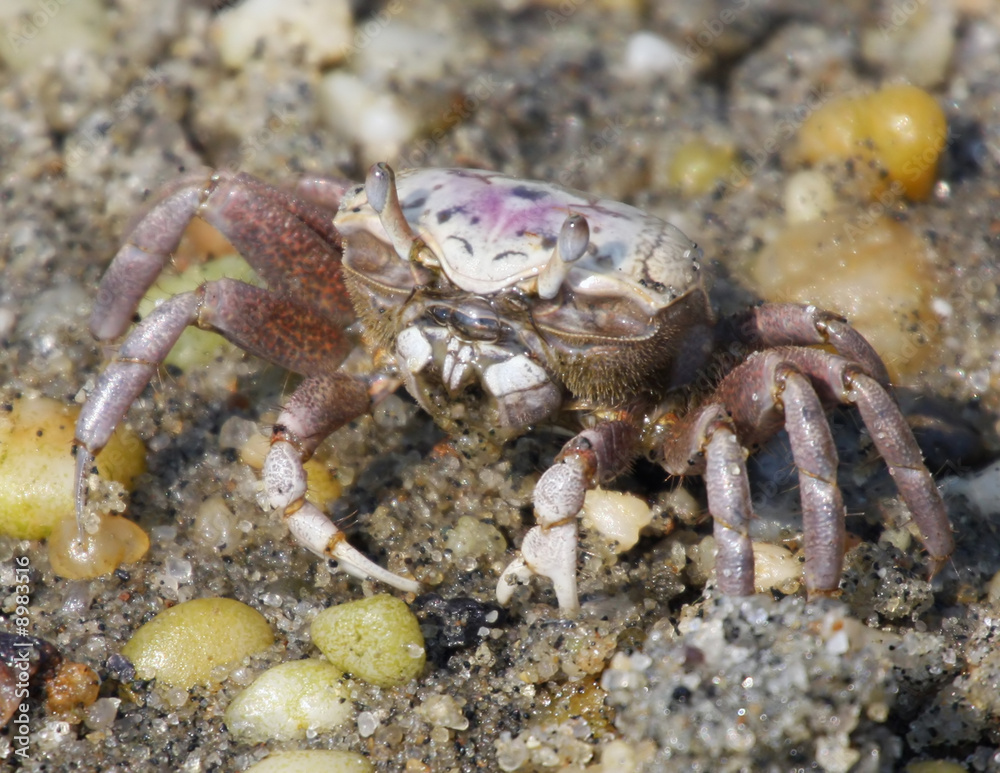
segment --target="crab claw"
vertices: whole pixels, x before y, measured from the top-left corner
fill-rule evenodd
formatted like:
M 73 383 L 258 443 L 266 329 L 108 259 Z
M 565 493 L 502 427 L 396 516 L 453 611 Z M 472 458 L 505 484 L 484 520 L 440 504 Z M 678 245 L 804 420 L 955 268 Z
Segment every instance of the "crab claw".
M 497 586 L 497 599 L 501 605 L 506 605 L 512 597 L 514 586 L 528 581 L 533 574 L 545 577 L 552 581 L 561 611 L 568 616 L 574 616 L 579 609 L 576 580 L 577 526 L 575 521 L 551 527 L 535 526 L 525 536 L 519 556 L 503 571 Z
M 567 615 L 574 615 L 579 609 L 576 581 L 577 533 L 577 517 L 583 505 L 591 474 L 585 459 L 577 455 L 568 455 L 544 473 L 535 488 L 534 502 L 537 525 L 528 532 L 523 542 L 519 556 L 504 570 L 497 587 L 498 602 L 503 605 L 511 599 L 514 584 L 526 581 L 533 574 L 545 577 L 552 581 L 560 608 Z
M 296 541 L 320 557 L 336 561 L 336 567 L 359 579 L 375 579 L 405 592 L 418 593 L 421 587 L 418 582 L 396 575 L 372 561 L 348 543 L 344 534 L 313 504 L 306 499 L 308 480 L 298 451 L 288 442 L 279 440 L 273 443 L 265 461 L 263 474 L 266 494 L 272 507 L 283 511 L 285 520 L 290 532 Z

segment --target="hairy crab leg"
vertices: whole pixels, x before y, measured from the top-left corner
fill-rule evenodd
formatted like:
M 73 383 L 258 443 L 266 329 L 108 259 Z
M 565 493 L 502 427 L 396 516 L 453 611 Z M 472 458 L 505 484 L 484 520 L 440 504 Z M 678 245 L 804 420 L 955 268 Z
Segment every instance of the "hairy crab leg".
M 712 399 L 726 408 L 743 447 L 768 438 L 782 422 L 790 438 L 794 460 L 799 474 L 806 556 L 805 581 L 809 595 L 834 593 L 839 585 L 844 547 L 844 510 L 836 479 L 836 452 L 819 392 L 835 396 L 838 402 L 856 405 L 914 518 L 935 573 L 951 554 L 954 545 L 944 505 L 905 420 L 886 388 L 848 359 L 816 349 L 800 347 L 781 347 L 754 354 L 722 379 Z M 704 471 L 709 494 L 722 483 L 712 479 L 720 474 L 744 476 L 746 470 L 712 473 L 698 456 L 707 437 L 705 415 L 713 416 L 720 408 L 717 403 L 679 421 L 673 431 L 683 439 L 679 447 L 665 449 L 665 468 L 676 474 L 698 474 Z
M 99 340 L 109 340 L 122 335 L 132 322 L 139 301 L 161 272 L 192 218 L 200 217 L 220 231 L 237 248 L 274 291 L 300 297 L 341 327 L 353 321 L 354 312 L 340 277 L 341 242 L 328 211 L 246 175 L 221 172 L 210 176 L 188 175 L 160 193 L 144 216 L 133 226 L 102 279 L 91 320 L 91 330 Z
M 174 296 L 156 307 L 128 336 L 114 359 L 103 372 L 83 408 L 77 423 L 78 471 L 89 469 L 89 458 L 102 449 L 131 406 L 149 382 L 185 328 L 192 325 L 217 332 L 244 349 L 297 372 L 308 373 L 335 368 L 351 350 L 352 344 L 342 331 L 309 308 L 271 294 L 265 290 L 232 279 L 222 279 L 204 284 L 196 290 Z M 83 483 L 78 480 L 78 507 L 82 505 L 79 488 Z M 301 346 L 302 338 L 307 338 L 313 346 Z
M 945 506 L 938 489 L 924 463 L 920 449 L 905 418 L 887 389 L 869 374 L 861 371 L 854 362 L 820 350 L 792 347 L 776 350 L 789 362 L 808 375 L 813 384 L 824 385 L 842 403 L 856 406 L 879 453 L 885 461 L 892 477 L 917 526 L 921 541 L 928 553 L 932 564 L 932 574 L 941 568 L 953 552 L 954 542 Z
M 503 571 L 497 586 L 497 599 L 503 606 L 511 600 L 515 584 L 526 581 L 534 574 L 552 580 L 560 609 L 564 614 L 573 615 L 579 610 L 576 580 L 577 538 L 577 518 L 583 506 L 586 491 L 617 476 L 632 460 L 638 435 L 635 425 L 628 420 L 607 420 L 581 432 L 566 444 L 558 456 L 555 464 L 543 473 L 535 487 L 533 499 L 537 524 L 525 535 L 519 556 Z
M 821 344 L 831 344 L 841 356 L 859 365 L 885 388 L 889 389 L 890 381 L 885 365 L 871 344 L 842 317 L 811 305 L 795 304 L 763 304 L 731 318 L 728 327 L 740 341 L 760 349 L 787 346 L 807 346 Z
M 836 479 L 837 455 L 825 411 L 809 379 L 783 357 L 783 348 L 754 354 L 722 380 L 713 396 L 711 405 L 675 426 L 682 442 L 664 450 L 665 468 L 675 474 L 701 473 L 700 452 L 705 451 L 704 471 L 710 511 L 715 521 L 718 546 L 716 572 L 720 590 L 731 595 L 753 594 L 753 557 L 749 531 L 752 508 L 743 448 L 770 436 L 782 422 L 788 433 L 800 484 L 806 559 L 805 584 L 809 596 L 833 594 L 839 586 L 845 542 L 845 511 Z M 722 458 L 713 462 L 713 451 L 721 427 L 726 431 Z M 719 520 L 725 541 L 719 541 Z
M 753 513 L 746 464 L 746 455 L 732 418 L 728 414 L 725 406 L 714 403 L 696 411 L 691 412 L 671 426 L 672 439 L 663 448 L 663 466 L 671 474 L 682 476 L 697 474 L 704 476 L 709 509 L 713 519 L 713 531 L 716 541 L 716 577 L 720 590 L 727 595 L 742 596 L 754 593 L 754 563 L 749 528 Z
M 284 508 L 284 516 L 294 537 L 308 549 L 338 561 L 342 569 L 356 576 L 376 578 L 405 591 L 416 591 L 418 584 L 386 571 L 354 549 L 328 518 L 305 498 L 305 474 L 302 464 L 329 433 L 371 407 L 365 386 L 333 370 L 351 349 L 351 343 L 341 330 L 313 310 L 236 280 L 221 279 L 168 299 L 136 327 L 124 343 L 116 360 L 108 366 L 81 412 L 77 427 L 77 512 L 79 517 L 86 502 L 86 479 L 95 457 L 186 327 L 193 324 L 219 333 L 242 348 L 299 373 L 316 373 L 301 384 L 278 419 L 265 468 L 265 485 L 273 506 Z
M 322 511 L 307 499 L 307 477 L 303 465 L 326 436 L 350 420 L 371 410 L 370 399 L 365 385 L 345 374 L 335 372 L 310 377 L 303 381 L 283 408 L 272 431 L 271 446 L 265 461 L 263 477 L 267 496 L 272 507 L 282 510 L 284 518 L 295 540 L 317 555 L 330 561 L 330 570 L 339 568 L 360 579 L 376 579 L 406 592 L 419 593 L 420 583 L 398 576 L 373 562 L 347 543 L 345 536 Z

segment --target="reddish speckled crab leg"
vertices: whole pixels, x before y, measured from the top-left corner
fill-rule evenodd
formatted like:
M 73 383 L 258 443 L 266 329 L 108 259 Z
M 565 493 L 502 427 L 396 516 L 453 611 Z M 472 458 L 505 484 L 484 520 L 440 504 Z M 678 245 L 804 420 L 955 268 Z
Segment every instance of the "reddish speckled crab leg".
M 208 179 L 189 177 L 163 194 L 134 228 L 103 279 L 92 321 L 93 334 L 102 339 L 117 337 L 128 325 L 140 298 L 159 273 L 191 218 L 202 217 L 226 236 L 269 283 L 268 291 L 225 278 L 166 300 L 135 328 L 103 374 L 82 410 L 77 426 L 77 517 L 86 503 L 86 480 L 94 459 L 186 327 L 192 325 L 216 331 L 245 350 L 307 376 L 288 404 L 275 430 L 266 479 L 270 500 L 283 502 L 285 517 L 293 534 L 311 550 L 335 560 L 349 573 L 378 578 L 404 590 L 415 590 L 416 583 L 387 572 L 348 545 L 339 531 L 296 487 L 298 479 L 306 480 L 302 465 L 325 435 L 371 407 L 365 386 L 335 371 L 353 346 L 341 328 L 353 319 L 353 311 L 340 277 L 341 239 L 323 210 L 245 175 L 217 174 Z M 329 201 L 337 194 L 327 186 L 318 191 L 304 190 L 318 200 Z
M 634 424 L 626 420 L 610 420 L 581 432 L 564 446 L 554 464 L 541 477 L 535 487 L 533 499 L 537 524 L 525 535 L 519 555 L 503 572 L 497 586 L 498 602 L 503 605 L 509 602 L 516 584 L 527 581 L 533 574 L 551 579 L 562 612 L 572 616 L 579 608 L 576 580 L 578 514 L 583 506 L 586 492 L 598 483 L 610 481 L 625 468 L 633 457 L 638 434 Z

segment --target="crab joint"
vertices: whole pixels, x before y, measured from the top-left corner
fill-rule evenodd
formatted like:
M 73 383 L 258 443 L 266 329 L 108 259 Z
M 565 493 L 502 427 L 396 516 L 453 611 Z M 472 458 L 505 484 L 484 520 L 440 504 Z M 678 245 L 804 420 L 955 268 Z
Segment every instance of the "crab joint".
M 589 226 L 585 217 L 576 212 L 568 216 L 561 229 L 553 253 L 548 262 L 538 275 L 537 290 L 539 298 L 549 300 L 555 297 L 568 274 L 569 266 L 583 256 L 589 244 Z
M 365 190 L 370 206 L 377 212 L 381 224 L 397 254 L 404 259 L 410 259 L 411 254 L 418 251 L 413 248 L 419 243 L 415 234 L 404 217 L 398 197 L 394 172 L 385 162 L 378 162 L 370 167 L 365 183 Z

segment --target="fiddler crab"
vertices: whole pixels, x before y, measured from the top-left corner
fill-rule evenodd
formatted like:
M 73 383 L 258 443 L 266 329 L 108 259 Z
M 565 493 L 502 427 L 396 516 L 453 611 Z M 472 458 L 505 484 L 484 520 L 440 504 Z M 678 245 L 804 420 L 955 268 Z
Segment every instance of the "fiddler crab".
M 837 455 L 824 409 L 838 403 L 855 405 L 910 510 L 934 572 L 954 549 L 945 507 L 890 389 L 887 370 L 870 344 L 840 317 L 809 305 L 763 304 L 717 323 L 710 308 L 696 245 L 675 227 L 634 207 L 542 182 L 468 169 L 413 169 L 396 174 L 381 162 L 371 167 L 364 185 L 329 179 L 306 180 L 287 192 L 240 172 L 185 177 L 162 192 L 132 230 L 102 280 L 91 325 L 97 339 L 115 339 L 128 329 L 140 299 L 160 274 L 191 218 L 200 217 L 226 236 L 268 285 L 265 289 L 231 279 L 215 280 L 164 301 L 133 329 L 89 396 L 77 423 L 77 509 L 83 511 L 94 460 L 187 325 L 214 330 L 243 349 L 304 376 L 275 421 L 263 473 L 266 497 L 299 543 L 350 574 L 416 593 L 420 584 L 390 572 L 362 555 L 308 498 L 304 463 L 324 438 L 402 386 L 449 433 L 475 430 L 501 443 L 545 422 L 572 427 L 576 432 L 533 488 L 536 523 L 498 582 L 497 599 L 507 604 L 516 585 L 536 575 L 550 579 L 564 614 L 579 609 L 576 581 L 578 519 L 587 490 L 610 482 L 640 454 L 651 456 L 672 476 L 703 475 L 717 548 L 716 577 L 721 592 L 737 596 L 754 593 L 754 564 L 749 529 L 753 514 L 745 459 L 749 450 L 785 427 L 800 483 L 805 554 L 804 583 L 810 596 L 836 593 L 845 549 L 845 509 L 836 480 Z M 367 379 L 337 370 L 353 348 L 356 323 L 376 367 Z M 720 351 L 742 351 L 739 363 L 720 374 Z

